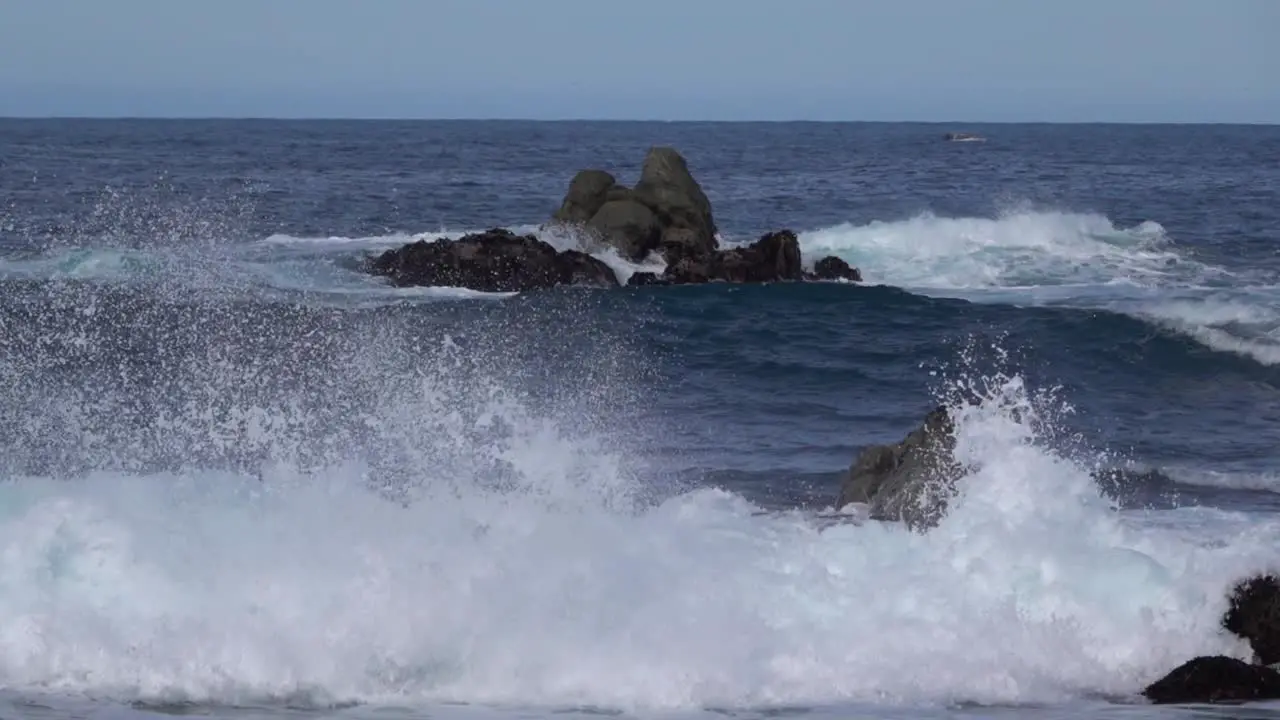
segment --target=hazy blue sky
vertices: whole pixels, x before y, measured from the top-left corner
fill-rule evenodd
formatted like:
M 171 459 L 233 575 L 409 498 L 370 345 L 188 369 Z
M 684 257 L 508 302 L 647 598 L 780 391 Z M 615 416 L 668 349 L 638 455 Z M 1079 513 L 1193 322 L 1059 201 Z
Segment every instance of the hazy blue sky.
M 504 0 L 0 0 L 0 115 L 82 115 L 726 119 L 1223 121 L 1280 122 L 1280 0 Z

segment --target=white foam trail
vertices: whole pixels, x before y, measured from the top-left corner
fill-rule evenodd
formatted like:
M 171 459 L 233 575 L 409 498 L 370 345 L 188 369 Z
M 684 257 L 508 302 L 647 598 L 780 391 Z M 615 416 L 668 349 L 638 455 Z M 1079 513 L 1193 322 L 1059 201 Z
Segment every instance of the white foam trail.
M 1114 304 L 1122 311 L 1150 319 L 1163 326 L 1187 335 L 1210 348 L 1249 357 L 1265 365 L 1280 365 L 1280 286 L 1201 291 L 1188 298 L 1173 297 L 1145 302 L 1123 302 Z
M 1272 560 L 1280 529 L 1273 523 L 1206 525 L 1195 534 L 1150 521 L 1160 515 L 1119 516 L 1097 493 L 1085 469 L 1040 448 L 1027 422 L 1034 414 L 1019 380 L 995 383 L 987 401 L 961 413 L 957 454 L 980 466 L 942 524 L 926 536 L 878 523 L 818 528 L 798 514 L 761 515 L 739 496 L 703 489 L 639 510 L 621 458 L 591 439 L 523 414 L 509 402 L 491 407 L 515 432 L 501 446 L 466 447 L 473 435 L 442 417 L 422 442 L 508 461 L 517 470 L 513 487 L 498 491 L 478 477 L 438 476 L 432 463 L 407 468 L 429 482 L 422 496 L 408 506 L 378 499 L 363 488 L 363 467 L 347 463 L 304 474 L 287 466 L 268 468 L 261 480 L 206 472 L 142 476 L 102 473 L 81 481 L 24 478 L 0 484 L 0 679 L 10 690 L 86 692 L 123 698 L 233 702 L 284 696 L 426 705 L 445 701 L 648 710 L 783 705 L 1005 703 L 1057 702 L 1096 693 L 1130 694 L 1191 655 L 1214 652 L 1244 654 L 1244 646 L 1217 629 L 1229 581 Z
M 1228 489 L 1249 490 L 1259 490 L 1280 493 L 1280 472 L 1229 472 L 1190 468 L 1170 468 L 1165 470 L 1169 477 L 1180 483 Z
M 1122 278 L 1133 281 L 1204 274 L 1204 266 L 1189 266 L 1169 245 L 1163 227 L 1151 221 L 1132 228 L 1118 228 L 1104 216 L 1055 212 L 1014 212 L 994 218 L 946 218 L 927 213 L 898 222 L 875 222 L 861 226 L 848 224 L 801 234 L 801 241 L 805 256 L 811 259 L 834 253 L 860 268 L 866 281 L 916 289 L 964 290 L 1106 283 Z
M 1264 273 L 1228 269 L 1197 260 L 1178 249 L 1158 222 L 1147 221 L 1132 227 L 1119 227 L 1100 214 L 1018 211 L 991 218 L 946 218 L 927 213 L 902 221 L 838 226 L 801 234 L 804 255 L 810 261 L 831 253 L 859 267 L 867 282 L 894 285 L 925 294 L 963 298 L 978 302 L 1082 306 L 1108 309 L 1146 319 L 1190 337 L 1213 349 L 1240 354 L 1270 366 L 1280 362 L 1280 287 Z

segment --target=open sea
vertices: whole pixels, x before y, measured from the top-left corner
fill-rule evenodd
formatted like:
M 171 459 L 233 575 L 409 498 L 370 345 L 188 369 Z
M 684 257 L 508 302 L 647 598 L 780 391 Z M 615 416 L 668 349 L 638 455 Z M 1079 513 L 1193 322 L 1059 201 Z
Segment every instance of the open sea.
M 1141 688 L 1196 654 L 1247 655 L 1247 646 L 1218 627 L 1232 581 L 1280 564 L 1280 126 L 0 120 L 0 717 L 134 719 L 176 714 L 243 719 L 861 718 L 1280 717 L 1280 704 L 1211 709 L 1148 706 Z M 785 227 L 797 230 L 807 263 L 832 253 L 860 268 L 867 282 L 584 289 L 493 296 L 451 288 L 394 289 L 355 270 L 362 253 L 498 226 L 539 233 L 579 168 L 600 167 L 633 184 L 649 145 L 676 146 L 711 199 L 725 245 Z M 864 445 L 898 441 L 942 401 L 962 404 L 957 454 L 976 467 L 941 525 L 926 534 L 833 511 L 842 473 Z M 1103 488 L 1089 474 L 1107 466 L 1136 471 Z M 979 132 L 987 142 L 943 142 L 949 130 Z M 639 266 L 603 255 L 623 279 Z

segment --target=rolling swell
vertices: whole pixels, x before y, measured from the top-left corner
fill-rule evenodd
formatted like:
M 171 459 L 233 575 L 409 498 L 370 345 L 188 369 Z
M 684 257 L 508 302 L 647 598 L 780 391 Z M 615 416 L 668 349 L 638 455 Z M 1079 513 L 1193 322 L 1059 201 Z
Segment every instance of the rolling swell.
M 685 464 L 711 471 L 754 472 L 763 468 L 821 476 L 848 463 L 852 450 L 867 444 L 896 442 L 959 377 L 1014 372 L 1038 387 L 1057 388 L 1062 397 L 1079 399 L 1058 424 L 1063 443 L 1086 444 L 1105 466 L 1140 461 L 1169 472 L 1208 460 L 1207 467 L 1220 474 L 1238 473 L 1243 487 L 1278 487 L 1262 478 L 1278 436 L 1275 409 L 1280 387 L 1276 369 L 1235 354 L 1216 352 L 1184 335 L 1122 313 L 1066 307 L 1022 307 L 925 296 L 890 287 L 809 284 L 765 287 L 689 287 L 627 292 L 648 298 L 657 312 L 647 331 L 676 362 L 669 384 L 671 414 L 692 413 L 711 422 L 732 422 L 737 430 L 732 438 L 705 436 L 706 450 L 684 439 L 661 445 L 662 453 L 681 453 Z M 1197 428 L 1190 438 L 1169 433 L 1170 423 Z M 804 442 L 781 442 L 780 435 L 803 431 Z M 1180 473 L 1179 480 L 1196 483 L 1208 476 Z

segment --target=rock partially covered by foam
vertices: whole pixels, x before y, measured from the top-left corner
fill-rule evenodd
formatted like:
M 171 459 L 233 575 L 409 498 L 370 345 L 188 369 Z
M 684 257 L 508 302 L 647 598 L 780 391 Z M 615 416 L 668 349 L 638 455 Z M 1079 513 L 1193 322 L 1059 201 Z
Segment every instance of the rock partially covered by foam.
M 1280 699 L 1280 673 L 1268 667 L 1250 664 L 1237 659 L 1223 656 L 1201 656 L 1188 661 L 1145 689 L 1143 695 L 1153 702 L 1158 704 L 1233 703 Z
M 955 425 L 947 408 L 939 406 L 929 413 L 921 426 L 910 433 L 901 442 L 891 445 L 877 445 L 866 448 L 858 455 L 842 481 L 837 507 L 858 503 L 869 506 L 871 519 L 900 521 L 915 530 L 925 530 L 936 525 L 946 512 L 948 502 L 955 492 L 955 484 L 964 471 L 954 458 L 955 442 Z
M 1218 656 L 1205 656 L 1193 658 L 1146 688 L 1143 694 L 1155 703 L 1204 703 L 1256 701 L 1280 699 L 1280 673 L 1272 667 L 1280 661 L 1280 583 L 1275 576 L 1267 574 L 1250 577 L 1236 584 L 1231 590 L 1228 609 L 1221 620 L 1225 629 L 1248 641 L 1253 651 L 1256 665 L 1233 658 Z
M 488 292 L 516 292 L 549 288 L 564 285 L 581 285 L 615 287 L 619 284 L 616 276 L 608 265 L 585 253 L 573 250 L 561 251 L 531 235 L 520 236 L 504 229 L 495 229 L 453 240 L 417 241 L 368 259 L 365 268 L 370 273 L 387 277 L 397 286 L 442 286 L 459 287 Z

